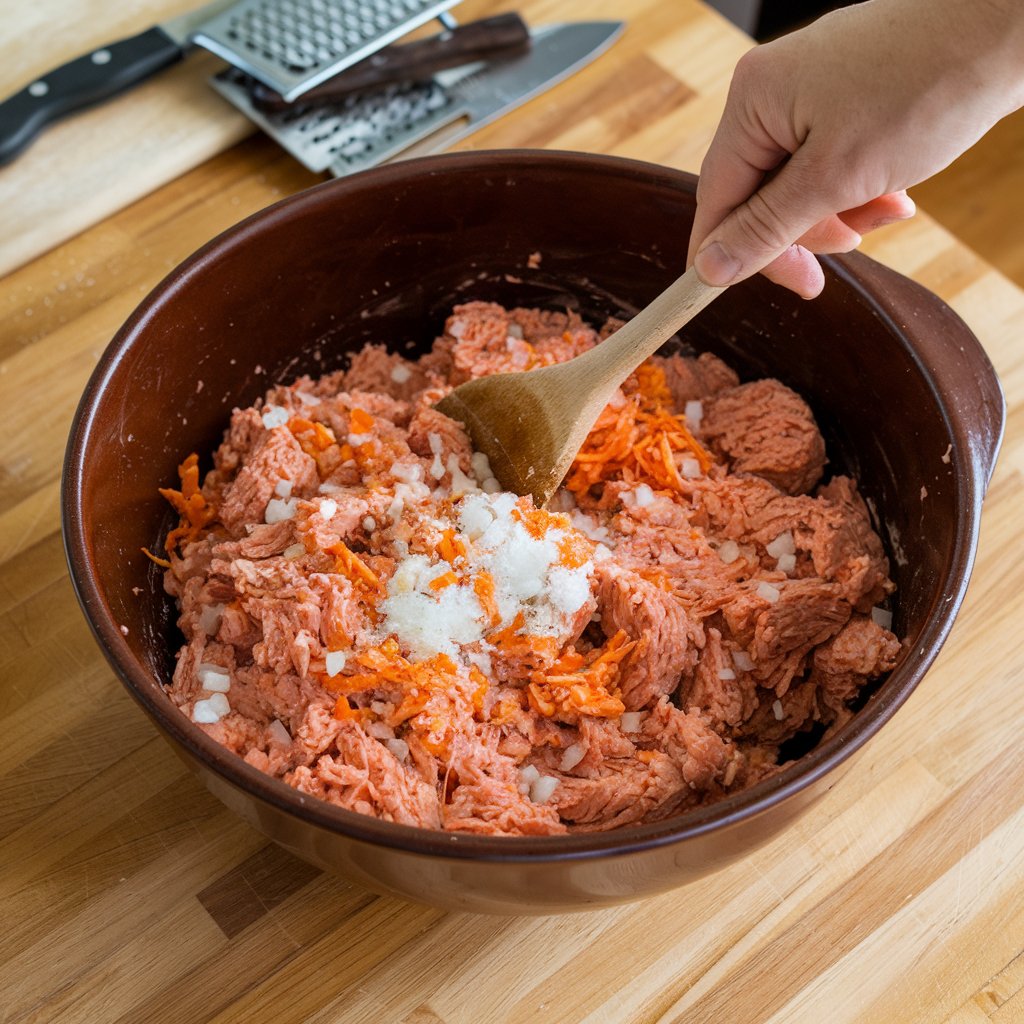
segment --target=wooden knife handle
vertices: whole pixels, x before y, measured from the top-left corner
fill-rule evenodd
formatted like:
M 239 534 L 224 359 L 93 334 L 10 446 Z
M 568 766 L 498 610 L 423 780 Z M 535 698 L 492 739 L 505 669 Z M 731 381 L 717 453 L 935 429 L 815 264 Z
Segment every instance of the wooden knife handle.
M 419 41 L 386 47 L 298 97 L 290 104 L 280 94 L 261 83 L 253 83 L 250 92 L 252 100 L 260 109 L 270 112 L 331 103 L 350 93 L 397 82 L 422 80 L 443 69 L 500 56 L 510 56 L 526 50 L 530 42 L 529 29 L 517 13 L 506 13 L 465 24 Z

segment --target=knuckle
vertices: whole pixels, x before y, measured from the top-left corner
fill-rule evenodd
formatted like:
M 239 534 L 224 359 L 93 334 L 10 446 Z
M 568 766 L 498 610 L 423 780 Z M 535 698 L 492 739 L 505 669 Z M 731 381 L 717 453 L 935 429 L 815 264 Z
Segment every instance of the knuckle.
M 756 244 L 761 251 L 768 253 L 784 248 L 792 241 L 788 236 L 784 221 L 770 199 L 760 191 L 755 193 L 738 213 L 741 228 Z

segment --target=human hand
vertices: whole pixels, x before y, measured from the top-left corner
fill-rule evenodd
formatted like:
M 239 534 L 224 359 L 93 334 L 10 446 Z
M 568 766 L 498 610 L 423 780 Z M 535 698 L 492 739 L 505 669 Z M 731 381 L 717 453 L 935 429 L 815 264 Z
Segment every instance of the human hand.
M 939 171 L 980 138 L 996 121 L 1024 103 L 1024 8 L 1012 0 L 872 0 L 825 16 L 804 29 L 749 51 L 737 65 L 720 125 L 701 168 L 689 255 L 704 283 L 724 286 L 759 272 L 809 299 L 820 293 L 825 279 L 814 253 L 845 252 L 857 247 L 866 231 L 914 215 L 914 205 L 904 190 Z

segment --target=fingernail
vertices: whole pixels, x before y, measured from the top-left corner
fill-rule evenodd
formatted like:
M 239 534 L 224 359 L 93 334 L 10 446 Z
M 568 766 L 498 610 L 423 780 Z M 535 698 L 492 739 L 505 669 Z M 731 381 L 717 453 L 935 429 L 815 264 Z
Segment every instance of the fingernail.
M 738 275 L 742 269 L 739 261 L 733 256 L 717 241 L 703 247 L 695 257 L 694 264 L 699 276 L 705 284 L 720 287 L 730 284 Z

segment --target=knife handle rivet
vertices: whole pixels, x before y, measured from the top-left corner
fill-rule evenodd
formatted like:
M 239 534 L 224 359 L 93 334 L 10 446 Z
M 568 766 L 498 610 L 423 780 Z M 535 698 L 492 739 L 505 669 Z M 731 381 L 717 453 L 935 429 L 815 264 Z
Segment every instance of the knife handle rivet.
M 29 94 L 34 97 L 41 97 L 46 95 L 49 91 L 49 86 L 47 82 L 40 80 L 29 85 L 28 90 Z
M 91 59 L 94 64 L 99 65 L 104 65 L 110 62 L 112 55 L 109 49 L 104 48 L 96 51 L 91 54 Z

